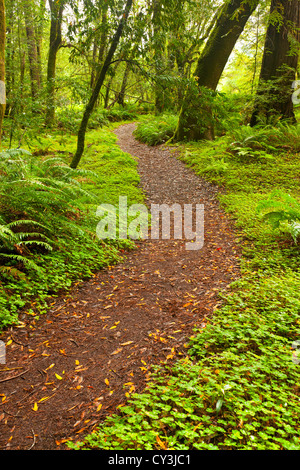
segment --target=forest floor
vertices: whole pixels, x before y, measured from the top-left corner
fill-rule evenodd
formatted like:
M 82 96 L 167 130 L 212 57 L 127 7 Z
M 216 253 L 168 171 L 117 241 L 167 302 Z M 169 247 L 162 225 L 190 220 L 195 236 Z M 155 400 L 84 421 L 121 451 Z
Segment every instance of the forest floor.
M 239 250 L 232 222 L 220 207 L 217 199 L 218 189 L 201 179 L 176 158 L 176 151 L 163 146 L 149 147 L 136 141 L 133 136 L 134 124 L 126 124 L 115 130 L 122 149 L 138 159 L 138 169 L 148 204 L 205 204 L 205 243 L 201 250 L 186 251 L 185 240 L 145 240 L 137 243 L 136 249 L 127 253 L 122 264 L 103 269 L 87 281 L 78 282 L 68 293 L 62 294 L 53 300 L 49 311 L 33 324 L 28 317 L 22 317 L 22 328 L 12 327 L 4 334 L 12 340 L 7 348 L 6 365 L 0 365 L 1 376 L 0 383 L 0 449 L 13 450 L 53 450 L 66 449 L 66 440 L 79 441 L 108 416 L 117 412 L 117 407 L 125 403 L 132 393 L 142 391 L 151 376 L 151 366 L 166 361 L 171 362 L 186 354 L 186 345 L 196 326 L 202 329 L 220 301 L 218 294 L 239 276 Z

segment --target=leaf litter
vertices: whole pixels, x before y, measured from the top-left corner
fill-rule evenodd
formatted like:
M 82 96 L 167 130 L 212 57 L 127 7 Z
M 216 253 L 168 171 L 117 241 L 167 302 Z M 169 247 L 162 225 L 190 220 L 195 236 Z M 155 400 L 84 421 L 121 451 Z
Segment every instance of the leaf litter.
M 68 440 L 77 440 L 90 433 L 107 417 L 116 412 L 132 394 L 141 392 L 151 377 L 151 366 L 166 361 L 170 362 L 186 355 L 188 339 L 192 336 L 195 326 L 203 329 L 220 303 L 219 292 L 227 287 L 239 274 L 239 249 L 231 222 L 218 205 L 216 188 L 198 177 L 176 158 L 173 151 L 163 146 L 149 147 L 136 141 L 132 135 L 134 124 L 120 126 L 116 131 L 121 148 L 137 159 L 141 183 L 147 197 L 147 203 L 199 203 L 205 205 L 205 244 L 201 251 L 185 251 L 185 240 L 151 240 L 139 241 L 135 250 L 124 253 L 124 263 L 108 267 L 97 273 L 90 280 L 77 282 L 69 292 L 61 295 L 51 301 L 49 312 L 38 319 L 24 314 L 18 326 L 3 333 L 0 338 L 6 345 L 7 365 L 0 365 L 0 448 L 8 450 L 63 450 Z M 163 450 L 165 444 L 158 435 L 157 441 Z

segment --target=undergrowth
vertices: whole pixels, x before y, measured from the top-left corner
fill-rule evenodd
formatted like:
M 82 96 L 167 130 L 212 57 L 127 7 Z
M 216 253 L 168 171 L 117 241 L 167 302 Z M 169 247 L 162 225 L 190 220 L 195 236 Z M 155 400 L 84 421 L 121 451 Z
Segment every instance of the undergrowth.
M 70 158 L 76 147 L 76 137 L 64 132 L 51 131 L 47 134 L 36 135 L 31 141 L 30 148 L 3 150 L 0 157 L 0 329 L 19 322 L 20 312 L 37 316 L 47 311 L 47 300 L 63 289 L 69 288 L 73 281 L 91 277 L 94 271 L 121 260 L 122 250 L 135 247 L 130 240 L 98 240 L 96 233 L 97 222 L 96 211 L 98 206 L 103 203 L 118 204 L 119 196 L 126 195 L 130 204 L 143 202 L 143 195 L 139 187 L 139 177 L 134 159 L 122 151 L 116 143 L 117 137 L 108 130 L 89 130 L 87 135 L 86 150 L 79 170 L 72 170 L 69 166 Z
M 221 187 L 220 202 L 234 221 L 243 251 L 240 279 L 234 282 L 226 292 L 220 293 L 222 304 L 204 329 L 196 331 L 190 342 L 186 357 L 172 365 L 162 365 L 152 370 L 148 384 L 143 393 L 132 395 L 129 401 L 81 442 L 69 442 L 69 447 L 77 449 L 154 449 L 267 450 L 300 450 L 300 433 L 299 424 L 300 402 L 299 373 L 300 361 L 297 350 L 292 349 L 300 338 L 300 295 L 299 238 L 288 229 L 287 223 L 296 222 L 299 214 L 299 154 L 300 132 L 298 127 L 280 125 L 276 128 L 254 129 L 243 127 L 213 142 L 191 143 L 182 146 L 182 160 L 192 167 L 196 173 Z M 291 200 L 295 210 L 291 211 Z
M 178 117 L 170 113 L 166 113 L 159 116 L 151 116 L 146 120 L 142 120 L 138 125 L 134 133 L 135 136 L 138 140 L 151 146 L 162 144 L 168 141 L 174 134 L 176 128 Z

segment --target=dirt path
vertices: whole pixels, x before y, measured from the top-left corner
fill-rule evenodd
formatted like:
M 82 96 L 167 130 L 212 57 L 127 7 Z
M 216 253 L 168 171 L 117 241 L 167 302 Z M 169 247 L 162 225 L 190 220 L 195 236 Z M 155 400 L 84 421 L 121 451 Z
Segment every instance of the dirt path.
M 80 440 L 121 404 L 135 391 L 142 391 L 146 383 L 149 365 L 175 360 L 185 354 L 185 345 L 195 326 L 203 326 L 219 302 L 218 291 L 225 288 L 238 274 L 238 252 L 232 225 L 220 209 L 216 200 L 216 189 L 196 176 L 163 147 L 151 148 L 137 142 L 132 136 L 134 123 L 116 129 L 121 148 L 138 158 L 141 183 L 148 197 L 148 203 L 199 203 L 205 205 L 205 245 L 201 251 L 186 251 L 184 240 L 147 241 L 139 242 L 137 250 L 126 254 L 125 263 L 100 271 L 89 282 L 80 282 L 65 296 L 54 300 L 51 311 L 34 323 L 26 318 L 27 327 L 11 329 L 0 337 L 4 341 L 9 340 L 6 365 L 0 365 L 0 449 L 27 449 L 42 450 L 65 449 L 65 439 Z

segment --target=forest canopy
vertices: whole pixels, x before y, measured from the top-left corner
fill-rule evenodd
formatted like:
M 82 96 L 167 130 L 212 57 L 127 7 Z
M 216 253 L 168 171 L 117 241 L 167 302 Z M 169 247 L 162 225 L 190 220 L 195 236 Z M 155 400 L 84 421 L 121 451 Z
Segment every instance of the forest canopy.
M 108 111 L 131 108 L 158 113 L 169 112 L 179 115 L 179 123 L 174 138 L 178 140 L 213 138 L 219 106 L 223 107 L 234 95 L 241 94 L 244 98 L 243 118 L 257 125 L 257 119 L 267 119 L 275 114 L 282 118 L 294 119 L 291 97 L 291 87 L 296 75 L 298 56 L 299 5 L 297 0 L 278 0 L 266 1 L 250 0 L 215 2 L 208 0 L 201 1 L 155 0 L 129 2 L 92 0 L 38 0 L 12 1 L 1 2 L 0 80 L 6 83 L 6 104 L 2 138 L 22 143 L 33 127 L 68 126 L 79 135 L 77 157 L 73 162 L 73 167 L 78 166 L 84 147 L 84 134 L 91 114 L 97 110 Z

